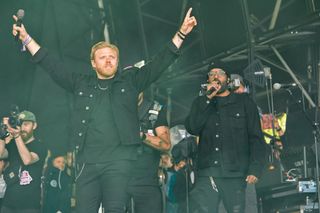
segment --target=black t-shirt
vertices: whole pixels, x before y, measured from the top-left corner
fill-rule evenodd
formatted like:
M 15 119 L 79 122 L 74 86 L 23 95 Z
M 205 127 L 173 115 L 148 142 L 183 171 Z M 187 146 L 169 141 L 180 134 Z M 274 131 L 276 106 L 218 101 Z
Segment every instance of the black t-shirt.
M 167 117 L 167 110 L 165 106 L 163 106 L 159 114 L 157 121 L 155 123 L 154 128 L 161 126 L 168 126 Z
M 130 185 L 158 185 L 158 171 L 160 156 L 160 151 L 153 149 L 147 145 L 143 144 L 138 148 L 138 159 L 134 162 L 133 177 L 130 181 Z M 153 133 L 156 135 L 155 128 L 162 126 L 168 126 L 166 115 L 166 108 L 162 107 L 158 114 L 157 119 L 154 124 L 154 125 L 149 124 L 149 129 L 152 129 L 153 126 Z M 145 124 L 147 123 L 145 120 L 149 118 L 149 112 L 143 119 Z M 141 104 L 147 104 L 145 101 Z
M 115 121 L 116 117 L 112 113 L 110 94 L 110 88 L 112 85 L 113 79 L 109 79 L 103 80 L 99 79 L 98 84 L 98 92 L 96 96 L 94 107 L 89 122 L 88 129 L 83 152 L 84 161 L 87 163 L 100 163 L 119 160 L 131 159 L 134 151 L 135 151 L 133 146 L 124 146 L 120 144 L 119 132 L 116 127 Z
M 10 182 L 8 179 L 8 184 L 4 198 L 3 205 L 11 208 L 22 209 L 40 209 L 41 181 L 42 171 L 45 159 L 47 154 L 47 150 L 42 142 L 35 140 L 30 143 L 26 144 L 26 146 L 30 152 L 34 152 L 38 155 L 39 159 L 38 161 L 30 165 L 23 165 L 23 163 L 17 149 L 16 142 L 12 141 L 6 145 L 9 155 L 9 166 L 4 173 L 6 178 L 10 179 L 13 175 L 16 177 L 21 176 L 14 182 Z

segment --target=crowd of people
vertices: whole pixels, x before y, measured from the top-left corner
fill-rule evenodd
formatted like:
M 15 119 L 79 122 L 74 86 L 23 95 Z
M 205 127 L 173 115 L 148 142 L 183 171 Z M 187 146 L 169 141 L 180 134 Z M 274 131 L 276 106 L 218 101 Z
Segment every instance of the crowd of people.
M 116 46 L 103 41 L 96 44 L 92 47 L 90 56 L 93 73 L 81 74 L 68 70 L 63 63 L 36 42 L 28 33 L 24 25 L 18 26 L 14 23 L 12 34 L 18 37 L 32 56 L 32 61 L 42 67 L 56 83 L 74 96 L 74 104 L 70 142 L 75 157 L 70 164 L 65 154 L 48 152 L 43 142 L 33 136 L 37 126 L 36 116 L 31 111 L 23 111 L 18 115 L 19 125 L 12 125 L 8 117 L 2 118 L 8 134 L 0 138 L 0 160 L 8 165 L 2 170 L 5 184 L 1 213 L 48 213 L 67 212 L 87 213 L 103 211 L 115 213 L 132 212 L 140 213 L 147 212 L 188 212 L 200 213 L 219 212 L 219 204 L 221 200 L 227 212 L 245 212 L 245 192 L 247 185 L 254 184 L 258 181 L 265 163 L 266 149 L 260 123 L 258 108 L 246 91 L 242 79 L 241 84 L 231 89 L 229 71 L 222 66 L 214 64 L 209 67 L 206 90 L 195 99 L 185 123 L 186 130 L 195 137 L 191 140 L 187 140 L 180 147 L 192 145 L 195 151 L 189 159 L 171 159 L 170 153 L 172 149 L 166 107 L 155 100 L 148 100 L 143 93 L 151 84 L 157 80 L 166 69 L 180 54 L 179 50 L 183 42 L 197 24 L 196 18 L 191 15 L 192 10 L 190 7 L 180 27 L 171 40 L 152 60 L 140 68 L 135 67 L 119 72 L 119 50 Z M 159 177 L 170 175 L 172 181 L 159 182 Z M 169 185 L 175 181 L 174 187 Z

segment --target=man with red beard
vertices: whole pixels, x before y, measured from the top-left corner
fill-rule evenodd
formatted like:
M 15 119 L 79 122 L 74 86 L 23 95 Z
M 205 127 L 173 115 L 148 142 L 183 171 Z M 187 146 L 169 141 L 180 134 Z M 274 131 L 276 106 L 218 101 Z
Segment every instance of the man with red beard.
M 19 27 L 14 23 L 12 31 L 13 36 L 17 36 L 32 56 L 32 61 L 40 65 L 58 85 L 63 88 L 73 96 L 73 106 L 71 118 L 70 143 L 76 152 L 76 213 L 90 213 L 97 212 L 101 203 L 107 213 L 124 213 L 127 202 L 126 186 L 131 174 L 132 165 L 138 158 L 138 149 L 144 139 L 144 135 L 140 135 L 140 125 L 138 117 L 138 106 L 137 102 L 139 93 L 146 89 L 159 78 L 164 71 L 171 65 L 180 54 L 179 50 L 187 36 L 197 24 L 195 17 L 191 15 L 192 9 L 191 7 L 186 14 L 182 24 L 173 37 L 162 50 L 157 53 L 148 63 L 139 69 L 128 72 L 119 72 L 119 50 L 116 46 L 103 41 L 96 44 L 91 48 L 90 60 L 94 72 L 88 73 L 79 73 L 67 66 L 60 60 L 39 45 L 27 32 L 23 24 Z M 13 17 L 17 22 L 17 16 Z
M 8 137 L 0 139 L 0 156 L 7 152 L 9 156 L 8 159 L 9 165 L 4 172 L 4 176 L 7 186 L 2 208 L 1 213 L 41 213 L 40 201 L 41 187 L 40 189 L 41 179 L 41 175 L 44 162 L 47 153 L 44 144 L 34 138 L 34 131 L 37 127 L 36 118 L 32 112 L 24 111 L 19 114 L 18 119 L 22 124 L 14 127 L 10 126 L 9 118 L 3 118 L 3 124 L 7 126 L 7 130 L 10 134 Z

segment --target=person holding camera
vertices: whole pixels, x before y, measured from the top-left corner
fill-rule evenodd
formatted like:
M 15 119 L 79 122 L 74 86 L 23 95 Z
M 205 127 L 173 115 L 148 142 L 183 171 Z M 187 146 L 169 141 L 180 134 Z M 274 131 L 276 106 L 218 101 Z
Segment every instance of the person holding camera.
M 41 208 L 40 204 L 41 196 L 41 179 L 43 166 L 47 152 L 44 144 L 35 138 L 34 132 L 37 127 L 36 117 L 31 111 L 22 111 L 18 116 L 15 121 L 7 117 L 3 118 L 3 124 L 6 125 L 7 137 L 0 138 L 0 157 L 8 153 L 8 166 L 4 172 L 4 178 L 7 185 L 6 191 L 4 197 L 1 213 L 41 213 Z
M 137 146 L 145 139 L 140 136 L 137 101 L 139 93 L 147 88 L 160 77 L 163 72 L 170 66 L 179 55 L 179 49 L 187 36 L 197 24 L 195 17 L 191 15 L 192 10 L 190 7 L 181 26 L 177 31 L 170 42 L 147 64 L 136 71 L 122 73 L 118 71 L 119 57 L 119 50 L 116 46 L 104 41 L 95 44 L 91 49 L 90 60 L 94 72 L 81 74 L 68 69 L 61 61 L 50 55 L 48 51 L 40 46 L 27 32 L 23 24 L 19 27 L 14 23 L 12 31 L 13 36 L 17 36 L 33 57 L 33 61 L 41 66 L 57 84 L 73 95 L 74 99 L 74 107 L 72 117 L 71 143 L 75 148 L 77 155 L 76 196 L 76 207 L 77 213 L 97 212 L 101 202 L 106 212 L 117 212 L 121 213 L 125 211 L 127 200 L 126 188 L 132 165 L 137 158 Z M 19 20 L 14 16 L 15 21 Z
M 260 124 L 260 120 L 257 106 L 246 93 L 238 94 L 228 91 L 229 76 L 224 67 L 214 64 L 209 67 L 207 92 L 202 96 L 197 97 L 193 103 L 185 124 L 188 132 L 199 137 L 197 167 L 197 177 L 195 185 L 190 194 L 191 212 L 212 213 L 218 212 L 219 203 L 221 199 L 228 213 L 236 212 L 240 213 L 244 212 L 245 196 L 246 184 L 255 184 L 260 176 L 264 165 L 266 161 L 266 149 Z

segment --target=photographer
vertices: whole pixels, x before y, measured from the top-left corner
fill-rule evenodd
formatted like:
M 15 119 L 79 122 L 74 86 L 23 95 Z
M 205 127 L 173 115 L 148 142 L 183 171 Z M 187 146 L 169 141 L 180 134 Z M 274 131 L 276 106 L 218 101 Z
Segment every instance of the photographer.
M 35 139 L 33 132 L 37 128 L 36 117 L 32 112 L 24 111 L 19 114 L 14 122 L 7 117 L 3 118 L 3 124 L 7 127 L 6 131 L 9 133 L 7 137 L 0 139 L 0 156 L 1 156 L 8 151 L 8 159 L 9 165 L 4 172 L 4 176 L 7 186 L 2 208 L 0 213 L 40 213 L 40 194 L 41 190 L 40 186 L 41 182 L 41 174 L 46 154 L 46 149 L 42 143 Z

